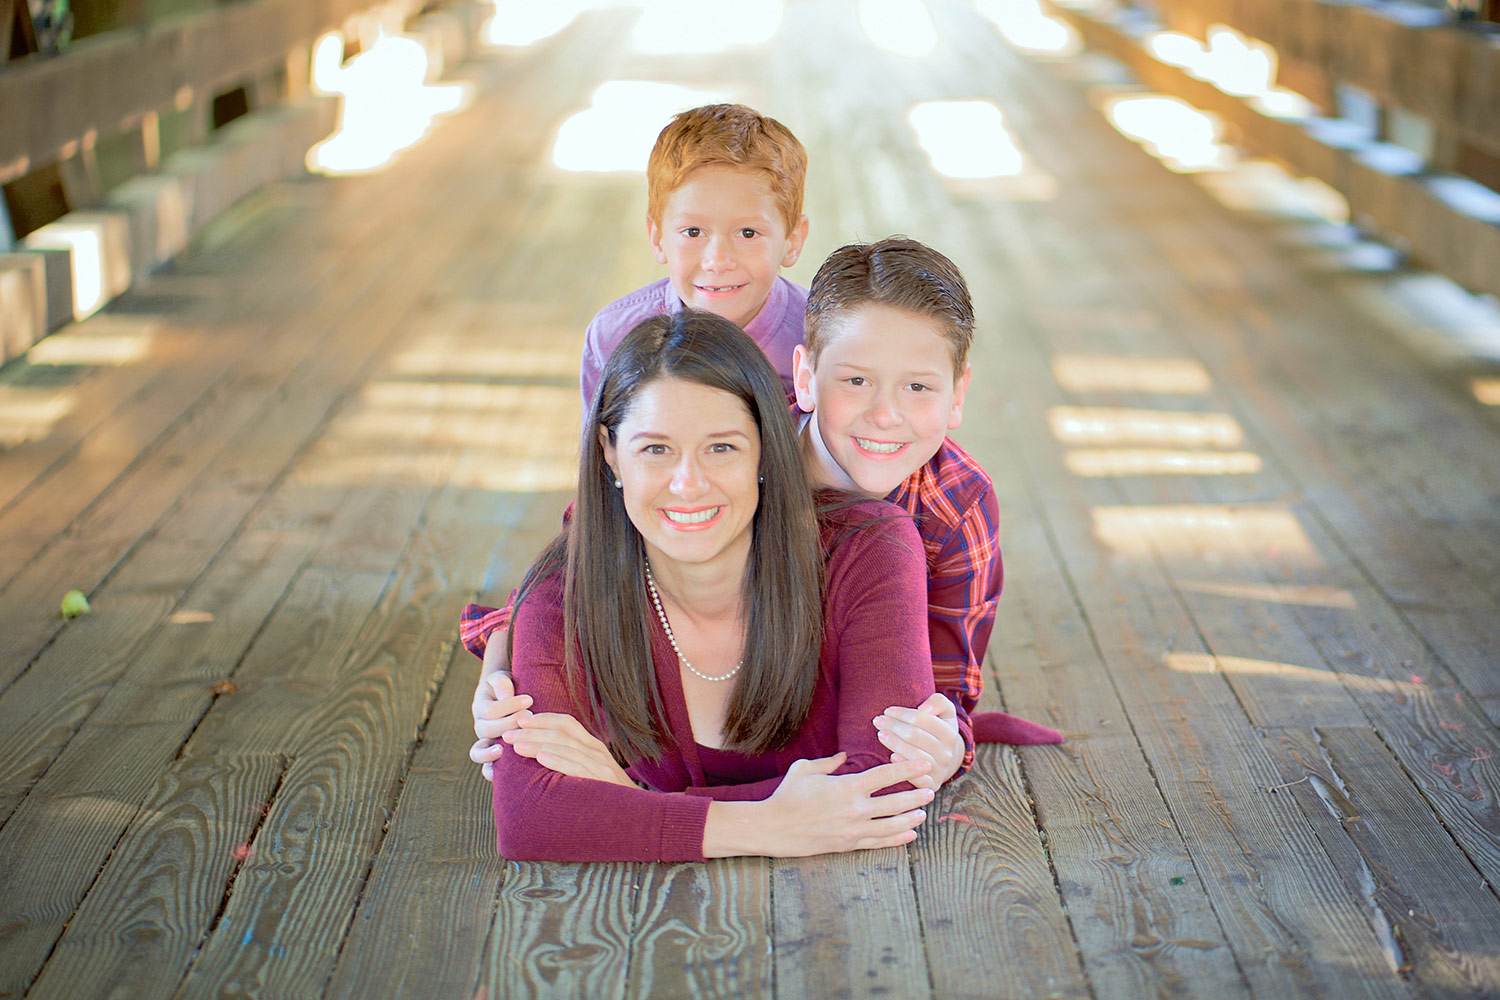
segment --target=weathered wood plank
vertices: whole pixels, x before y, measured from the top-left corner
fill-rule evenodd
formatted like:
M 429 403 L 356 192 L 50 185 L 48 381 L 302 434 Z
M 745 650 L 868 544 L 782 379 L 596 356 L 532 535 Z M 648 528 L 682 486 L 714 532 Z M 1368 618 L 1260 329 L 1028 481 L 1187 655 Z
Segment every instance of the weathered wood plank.
M 931 974 L 922 940 L 922 928 L 907 847 L 796 859 L 774 859 L 772 869 L 775 982 L 778 995 L 852 998 L 880 994 L 916 998 L 932 996 Z
M 639 882 L 639 866 L 632 864 L 569 864 L 538 862 L 506 862 L 486 956 L 486 964 L 477 996 L 529 998 L 597 997 L 606 1000 L 625 996 L 633 925 L 634 896 Z
M 1342 867 L 1346 879 L 1366 898 L 1372 923 L 1387 943 L 1393 965 L 1432 996 L 1480 996 L 1500 989 L 1500 960 L 1491 946 L 1500 927 L 1500 903 L 1490 882 L 1478 878 L 1462 842 L 1455 843 L 1375 732 L 1362 728 L 1277 731 L 1278 759 L 1285 782 L 1279 792 L 1294 796 Z
M 669 996 L 725 996 L 768 999 L 773 996 L 771 862 L 763 858 L 727 858 L 703 864 L 641 865 L 633 918 L 628 996 L 642 998 Z
M 987 746 L 979 748 L 974 768 L 964 777 L 946 786 L 928 809 L 929 816 L 909 850 L 934 997 L 1087 997 L 1092 994 L 1076 949 L 1069 947 L 1072 935 L 1014 749 Z M 1061 749 L 1049 747 L 1026 756 L 1061 755 Z
M 208 931 L 230 883 L 249 856 L 248 844 L 279 783 L 286 761 L 273 753 L 219 758 L 186 758 L 174 764 L 142 807 L 52 953 L 45 970 L 28 995 L 39 998 L 119 995 L 168 997 L 174 993 L 178 982 L 165 972 L 184 968 Z

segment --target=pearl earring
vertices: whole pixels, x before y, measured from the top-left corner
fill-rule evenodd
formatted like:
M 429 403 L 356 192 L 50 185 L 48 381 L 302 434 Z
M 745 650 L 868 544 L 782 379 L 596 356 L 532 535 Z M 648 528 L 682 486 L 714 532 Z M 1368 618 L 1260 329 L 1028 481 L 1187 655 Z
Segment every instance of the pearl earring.
M 759 476 L 759 483 L 764 484 L 765 480 L 765 478 L 763 475 Z
M 614 486 L 617 488 L 622 488 L 624 483 L 618 478 L 614 478 Z

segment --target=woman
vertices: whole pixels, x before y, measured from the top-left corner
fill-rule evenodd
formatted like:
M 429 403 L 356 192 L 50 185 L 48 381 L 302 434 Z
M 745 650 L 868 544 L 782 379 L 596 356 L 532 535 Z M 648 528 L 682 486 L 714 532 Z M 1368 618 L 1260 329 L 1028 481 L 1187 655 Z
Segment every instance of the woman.
M 495 764 L 494 799 L 500 852 L 511 859 L 677 861 L 743 854 L 792 856 L 895 845 L 912 841 L 933 791 L 908 785 L 931 770 L 928 761 L 891 762 L 870 721 L 891 705 L 916 705 L 933 692 L 926 629 L 924 554 L 914 527 L 897 509 L 878 502 L 848 502 L 816 516 L 778 377 L 759 348 L 732 323 L 710 314 L 685 312 L 646 320 L 615 350 L 604 372 L 583 444 L 576 507 L 570 523 L 527 574 L 510 634 L 513 677 L 536 713 L 564 713 L 578 720 L 578 731 L 555 748 L 568 760 L 550 759 L 548 748 L 505 754 Z

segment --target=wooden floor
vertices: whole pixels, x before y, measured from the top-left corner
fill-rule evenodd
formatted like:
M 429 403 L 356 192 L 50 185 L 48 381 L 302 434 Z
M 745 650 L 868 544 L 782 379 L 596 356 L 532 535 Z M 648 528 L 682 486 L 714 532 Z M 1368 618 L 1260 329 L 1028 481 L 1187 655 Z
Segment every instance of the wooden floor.
M 932 1 L 942 47 L 927 59 L 883 54 L 860 35 L 852 3 L 789 3 L 775 44 L 708 56 L 643 55 L 631 49 L 629 10 L 596 10 L 550 40 L 466 66 L 476 100 L 382 174 L 276 186 L 237 208 L 174 266 L 0 373 L 0 996 L 526 997 L 1462 997 L 1500 994 L 1500 623 L 1500 415 L 1469 390 L 1484 365 L 1444 346 L 1482 331 L 1430 312 L 1421 274 L 1366 270 L 1319 225 L 1286 210 L 1224 206 L 1257 199 L 1256 172 L 1202 180 L 1171 173 L 1103 123 L 1089 61 L 1026 62 L 967 4 Z M 554 130 L 607 79 L 664 81 L 749 102 L 786 121 L 809 146 L 811 239 L 796 280 L 839 243 L 904 231 L 946 250 L 969 275 L 981 314 L 963 442 L 995 477 L 1008 576 L 989 662 L 988 702 L 1063 729 L 1064 747 L 984 748 L 974 773 L 947 789 L 910 849 L 790 861 L 740 859 L 701 865 L 515 865 L 496 856 L 486 785 L 466 758 L 476 661 L 455 644 L 456 611 L 472 596 L 501 597 L 557 524 L 574 458 L 577 356 L 585 321 L 605 301 L 659 275 L 644 244 L 641 175 L 568 173 L 549 164 Z M 1027 159 L 1022 177 L 960 183 L 933 173 L 904 116 L 914 100 L 989 98 Z M 88 592 L 94 612 L 65 626 L 57 605 L 69 587 Z

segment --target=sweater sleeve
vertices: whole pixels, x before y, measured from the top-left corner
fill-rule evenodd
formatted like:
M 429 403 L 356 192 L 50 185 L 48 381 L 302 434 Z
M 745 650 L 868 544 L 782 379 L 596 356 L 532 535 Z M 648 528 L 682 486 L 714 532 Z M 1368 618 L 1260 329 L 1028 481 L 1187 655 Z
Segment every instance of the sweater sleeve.
M 703 860 L 702 845 L 709 800 L 675 793 L 656 792 L 559 774 L 515 753 L 505 753 L 495 764 L 493 798 L 499 852 L 510 860 L 597 861 L 676 861 Z M 564 712 L 588 724 L 589 713 L 568 693 L 563 654 L 560 585 L 550 584 L 538 587 L 515 615 L 512 671 L 518 690 L 533 696 L 532 712 Z
M 830 636 L 838 688 L 837 747 L 849 756 L 837 773 L 859 772 L 890 761 L 890 753 L 880 742 L 872 720 L 891 706 L 916 706 L 934 692 L 928 632 L 926 553 L 914 524 L 902 509 L 879 503 L 873 523 L 856 531 L 841 544 L 830 559 L 824 627 L 835 630 Z M 854 513 L 870 517 L 872 505 L 861 505 Z

